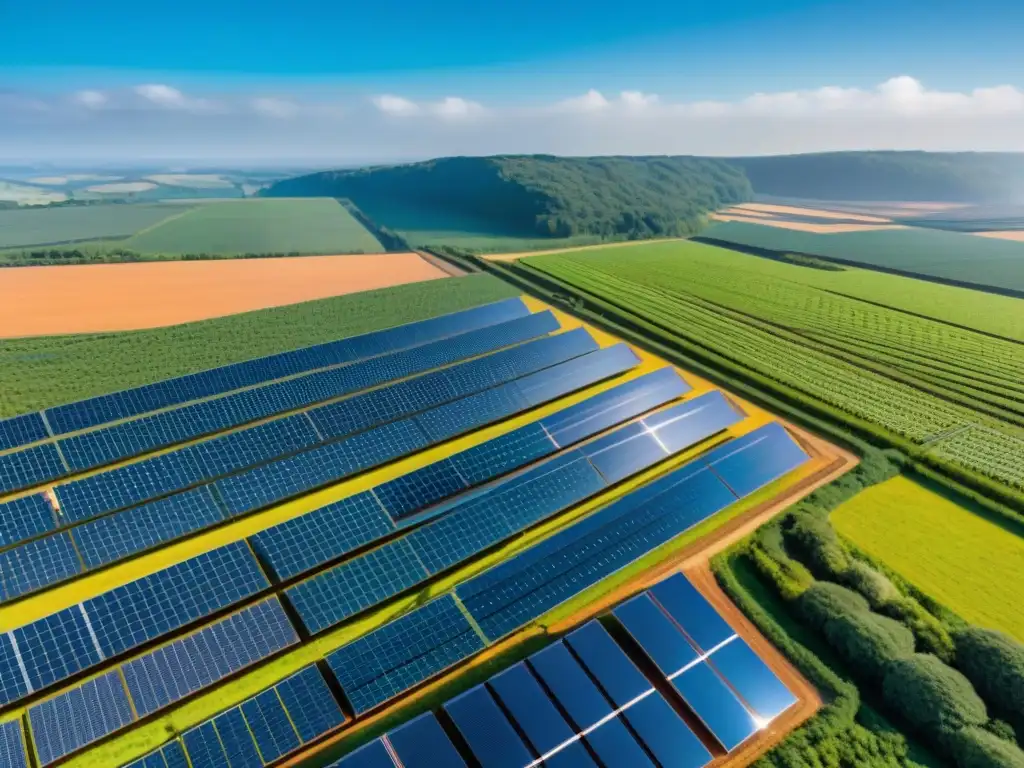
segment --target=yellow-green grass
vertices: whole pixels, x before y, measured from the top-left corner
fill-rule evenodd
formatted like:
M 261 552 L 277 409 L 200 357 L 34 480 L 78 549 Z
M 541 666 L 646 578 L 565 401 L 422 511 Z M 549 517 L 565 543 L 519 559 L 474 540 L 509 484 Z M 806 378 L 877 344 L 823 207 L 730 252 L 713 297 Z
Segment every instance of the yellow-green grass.
M 1024 639 L 1024 539 L 1001 526 L 980 509 L 970 509 L 910 479 L 898 477 L 862 492 L 834 512 L 831 519 L 837 530 L 865 552 L 883 562 L 920 589 L 972 623 L 1006 632 L 1018 639 Z
M 170 736 L 192 727 L 413 608 L 433 598 L 657 476 L 689 460 L 710 446 L 706 443 L 699 448 L 684 453 L 547 522 L 443 578 L 322 635 L 223 686 L 216 687 L 154 719 L 68 761 L 67 766 L 119 765 L 130 761 L 163 744 Z M 535 410 L 424 451 L 384 467 L 193 538 L 173 544 L 129 562 L 83 578 L 10 607 L 0 607 L 0 631 L 26 623 L 94 595 L 277 524 L 406 473 L 507 432 L 622 383 L 622 379 L 605 382 Z M 747 500 L 678 539 L 644 560 L 645 567 L 732 519 L 755 502 Z M 735 400 L 749 416 L 715 442 L 744 434 L 774 418 L 770 414 L 744 401 Z M 620 340 L 555 310 L 563 330 L 586 326 L 601 346 L 609 346 Z M 636 349 L 643 362 L 625 378 L 634 378 L 666 365 L 662 359 Z M 713 388 L 709 382 L 681 370 L 693 389 L 687 396 L 693 398 Z M 534 299 L 523 297 L 533 312 L 550 307 Z M 620 583 L 615 579 L 590 591 L 604 592 Z M 635 564 L 626 573 L 634 574 Z

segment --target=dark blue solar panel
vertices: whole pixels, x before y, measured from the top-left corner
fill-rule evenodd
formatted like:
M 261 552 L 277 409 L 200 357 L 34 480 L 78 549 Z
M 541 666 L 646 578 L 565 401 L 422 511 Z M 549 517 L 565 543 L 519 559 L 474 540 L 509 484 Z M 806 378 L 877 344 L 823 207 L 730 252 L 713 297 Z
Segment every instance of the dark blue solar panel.
M 557 412 L 540 422 L 559 446 L 565 447 L 681 396 L 692 388 L 671 368 L 664 368 L 615 387 L 575 405 Z
M 0 450 L 7 450 L 45 439 L 49 436 L 40 412 L 35 412 L 0 420 Z
M 350 561 L 323 572 L 288 589 L 286 595 L 310 634 L 316 634 L 427 579 L 428 573 L 407 541 L 400 539 L 384 545 Z
M 182 739 L 191 764 L 205 768 L 231 768 L 217 732 L 212 722 L 208 721 L 182 734 Z
M 27 752 L 20 720 L 13 720 L 0 723 L 0 764 L 8 768 L 27 768 Z
M 90 618 L 99 645 L 108 658 L 242 600 L 270 585 L 245 542 L 235 542 L 173 566 L 88 600 L 83 605 Z
M 488 680 L 487 685 L 502 703 L 508 713 L 517 724 L 537 754 L 545 757 L 544 766 L 596 766 L 581 740 L 572 741 L 575 734 L 523 661 Z
M 622 716 L 631 726 L 648 749 L 664 768 L 701 768 L 711 762 L 713 756 L 660 693 L 655 692 L 630 707 Z
M 38 485 L 61 476 L 67 472 L 56 447 L 52 444 L 44 444 L 0 456 L 0 493 L 7 493 Z
M 395 768 L 387 748 L 380 738 L 361 747 L 330 766 L 329 768 Z
M 766 723 L 776 717 L 798 701 L 792 693 L 742 638 L 736 638 L 718 650 L 712 655 L 710 663 L 728 682 L 731 686 L 758 716 Z
M 26 543 L 0 553 L 0 572 L 7 600 L 36 591 L 76 576 L 84 571 L 69 534 L 65 532 Z
M 28 694 L 28 690 L 9 636 L 5 634 L 0 637 L 0 704 L 6 704 L 21 698 Z
M 218 735 L 231 768 L 263 765 L 257 749 L 252 735 L 239 707 L 235 707 L 215 717 L 212 721 Z
M 611 347 L 605 348 L 586 358 L 578 366 L 563 366 L 540 372 L 529 377 L 518 383 L 520 391 L 533 406 L 551 400 L 605 378 L 621 373 L 638 365 L 640 360 L 626 344 L 620 343 Z M 591 351 L 597 351 L 596 343 Z
M 646 417 L 643 421 L 654 430 L 658 440 L 670 452 L 676 452 L 689 447 L 741 421 L 744 417 L 732 407 L 720 391 L 712 391 L 691 401 L 669 408 Z
M 101 658 L 92 640 L 81 606 L 77 605 L 13 630 L 13 635 L 33 689 L 38 690 L 100 662 Z
M 806 462 L 808 457 L 781 425 L 773 422 L 723 447 L 704 459 L 733 491 L 740 496 L 747 495 Z M 733 451 L 727 450 L 732 445 Z
M 385 425 L 337 443 L 326 445 L 296 456 L 280 460 L 233 477 L 217 481 L 215 486 L 231 514 L 236 515 L 248 512 L 314 489 L 352 474 L 386 462 L 426 446 L 429 443 L 411 419 Z
M 522 768 L 532 763 L 534 756 L 522 742 L 514 729 L 491 696 L 486 687 L 480 685 L 447 702 L 444 707 L 483 768 Z
M 640 671 L 619 647 L 600 623 L 594 620 L 569 634 L 564 641 L 585 668 L 592 676 L 615 707 L 622 707 L 652 687 Z
M 125 663 L 122 667 L 127 686 L 139 716 L 144 716 L 207 687 L 299 641 L 298 637 L 276 596 L 229 616 L 201 630 Z
M 461 476 L 471 485 L 482 483 L 556 452 L 558 448 L 539 423 L 532 423 L 508 433 L 451 456 L 449 460 Z
M 472 430 L 529 408 L 529 402 L 519 394 L 515 383 L 508 383 L 431 409 L 415 417 L 417 422 L 433 442 L 439 442 Z
M 736 696 L 705 662 L 701 662 L 673 679 L 673 684 L 688 706 L 707 727 L 712 734 L 726 750 L 731 751 L 756 732 L 758 727 L 753 717 L 744 707 Z
M 456 494 L 468 486 L 452 462 L 444 459 L 375 487 L 373 493 L 392 517 L 396 521 L 448 497 Z
M 302 743 L 307 743 L 341 725 L 345 717 L 319 669 L 315 666 L 309 666 L 276 685 L 276 689 L 297 731 Z
M 686 577 L 679 572 L 652 587 L 649 592 L 662 608 L 703 651 L 709 652 L 721 643 L 734 635 L 734 631 L 718 612 Z
M 637 596 L 615 608 L 613 612 L 615 616 L 644 651 L 655 663 L 666 677 L 694 663 L 698 658 L 698 653 L 682 634 L 674 623 L 645 593 Z
M 134 719 L 128 698 L 117 672 L 112 671 L 29 708 L 28 715 L 36 750 L 41 764 L 46 765 L 74 752 L 107 734 L 131 723 Z
M 52 530 L 56 527 L 52 508 L 44 495 L 39 493 L 0 504 L 0 547 L 8 546 Z
M 364 492 L 343 499 L 260 532 L 250 538 L 254 550 L 278 581 L 288 579 L 354 550 L 371 541 L 391 533 L 394 526 L 371 492 Z
M 580 448 L 589 457 L 591 462 L 609 483 L 614 483 L 651 466 L 666 458 L 669 454 L 645 428 L 640 422 L 628 425 Z
M 340 364 L 417 345 L 472 329 L 502 322 L 526 315 L 528 311 L 519 298 L 491 304 L 427 320 L 243 362 L 48 409 L 46 413 L 51 425 L 57 433 L 65 433 L 169 406 L 321 367 Z
M 275 690 L 270 688 L 241 704 L 242 713 L 252 732 L 257 746 L 264 763 L 269 763 L 299 747 L 301 743 Z
M 513 477 L 457 506 L 445 517 L 427 524 L 407 537 L 430 572 L 437 573 L 537 522 L 600 491 L 605 485 L 593 468 L 574 451 Z
M 328 664 L 356 713 L 362 713 L 415 686 L 450 666 L 482 649 L 484 645 L 450 595 L 444 595 L 335 651 L 327 657 Z
M 388 733 L 387 739 L 404 768 L 465 768 L 466 764 L 432 712 L 427 712 Z
M 604 720 L 613 712 L 609 702 L 563 644 L 557 643 L 530 657 L 529 664 L 563 708 L 578 733 L 604 721 L 601 725 L 587 734 L 586 739 L 605 766 L 655 767 L 619 716 Z
M 110 516 L 89 522 L 76 528 L 71 532 L 88 569 L 94 569 L 212 526 L 226 519 L 208 487 L 201 487 Z

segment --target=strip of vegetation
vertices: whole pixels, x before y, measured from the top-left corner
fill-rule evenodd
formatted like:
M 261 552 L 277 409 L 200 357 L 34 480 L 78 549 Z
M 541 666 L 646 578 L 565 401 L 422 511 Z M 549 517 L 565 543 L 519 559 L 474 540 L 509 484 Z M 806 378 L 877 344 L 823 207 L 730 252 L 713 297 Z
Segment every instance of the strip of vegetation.
M 413 249 L 408 242 L 399 234 L 377 223 L 351 201 L 347 199 L 339 199 L 339 203 L 365 228 L 381 243 L 387 252 L 408 252 Z
M 153 262 L 172 261 L 204 261 L 217 260 L 282 258 L 321 255 L 317 253 L 304 253 L 300 251 L 267 253 L 195 253 L 173 254 L 145 253 L 119 248 L 94 250 L 68 249 L 40 249 L 0 252 L 0 267 L 48 266 Z M 358 251 L 339 252 L 333 255 L 360 255 L 365 251 Z M 407 250 L 402 248 L 395 250 Z

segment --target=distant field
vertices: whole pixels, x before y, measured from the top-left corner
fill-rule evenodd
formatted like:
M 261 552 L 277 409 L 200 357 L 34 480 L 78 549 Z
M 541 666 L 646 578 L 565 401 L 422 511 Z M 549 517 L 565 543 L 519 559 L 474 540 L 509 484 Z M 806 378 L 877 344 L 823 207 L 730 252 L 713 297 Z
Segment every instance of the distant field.
M 830 517 L 836 528 L 863 550 L 884 562 L 916 586 L 972 623 L 1004 631 L 1024 640 L 1024 556 L 1024 539 L 993 522 L 906 478 L 898 477 L 862 492 L 838 508 Z
M 67 197 L 64 193 L 36 186 L 26 185 L 0 180 L 0 201 L 12 201 L 22 205 L 39 205 L 54 202 L 63 202 Z M 2 237 L 2 229 L 0 229 L 0 237 Z
M 183 213 L 187 208 L 181 205 L 143 204 L 109 204 L 111 205 L 10 210 L 0 210 L 0 248 L 23 247 L 46 244 L 56 244 L 87 240 L 128 237 L 143 229 L 154 225 L 172 216 Z
M 232 182 L 219 175 L 213 174 L 155 174 L 146 177 L 147 179 L 160 184 L 198 188 L 215 188 L 232 187 Z
M 136 193 L 143 192 L 157 188 L 156 184 L 149 182 L 118 182 L 99 184 L 86 188 L 86 191 L 95 193 L 106 194 L 113 194 Z
M 1024 292 L 1024 244 L 1003 240 L 969 237 L 963 234 L 916 228 L 824 234 L 795 231 L 743 222 L 726 222 L 713 225 L 702 233 L 703 237 L 744 246 L 783 252 L 794 252 L 846 260 L 870 266 L 884 267 L 931 277 Z
M 152 330 L 117 333 L 0 340 L 0 418 L 231 363 L 459 310 L 517 295 L 512 286 L 488 275 L 479 275 L 422 282 Z
M 226 202 L 194 208 L 184 215 L 142 232 L 123 243 L 125 248 L 143 253 L 285 253 L 294 252 L 316 254 L 353 253 L 377 253 L 385 250 L 378 240 L 333 199 L 255 199 Z

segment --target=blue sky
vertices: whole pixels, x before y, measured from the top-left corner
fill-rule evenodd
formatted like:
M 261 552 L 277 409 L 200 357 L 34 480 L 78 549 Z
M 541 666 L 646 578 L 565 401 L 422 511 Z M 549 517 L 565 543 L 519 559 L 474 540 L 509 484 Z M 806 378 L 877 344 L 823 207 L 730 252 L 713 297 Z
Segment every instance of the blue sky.
M 265 0 L 192 0 L 140 2 L 57 0 L 50 3 L 0 2 L 0 157 L 70 156 L 263 157 L 271 150 L 312 161 L 416 158 L 425 154 L 536 151 L 746 153 L 866 146 L 1009 149 L 1024 135 L 1015 108 L 1024 73 L 1018 30 L 1024 29 L 1023 4 L 1000 0 L 815 2 L 808 0 L 612 3 L 605 0 L 439 0 L 417 3 L 387 0 L 360 3 Z M 866 131 L 836 134 L 822 117 L 837 107 L 865 123 Z M 790 141 L 777 122 L 787 108 L 788 119 L 804 121 Z M 973 114 L 996 120 L 995 131 L 962 123 Z M 731 105 L 730 109 L 689 109 L 694 104 Z M 757 117 L 772 135 L 757 137 Z M 645 106 L 648 123 L 640 122 L 636 106 Z

